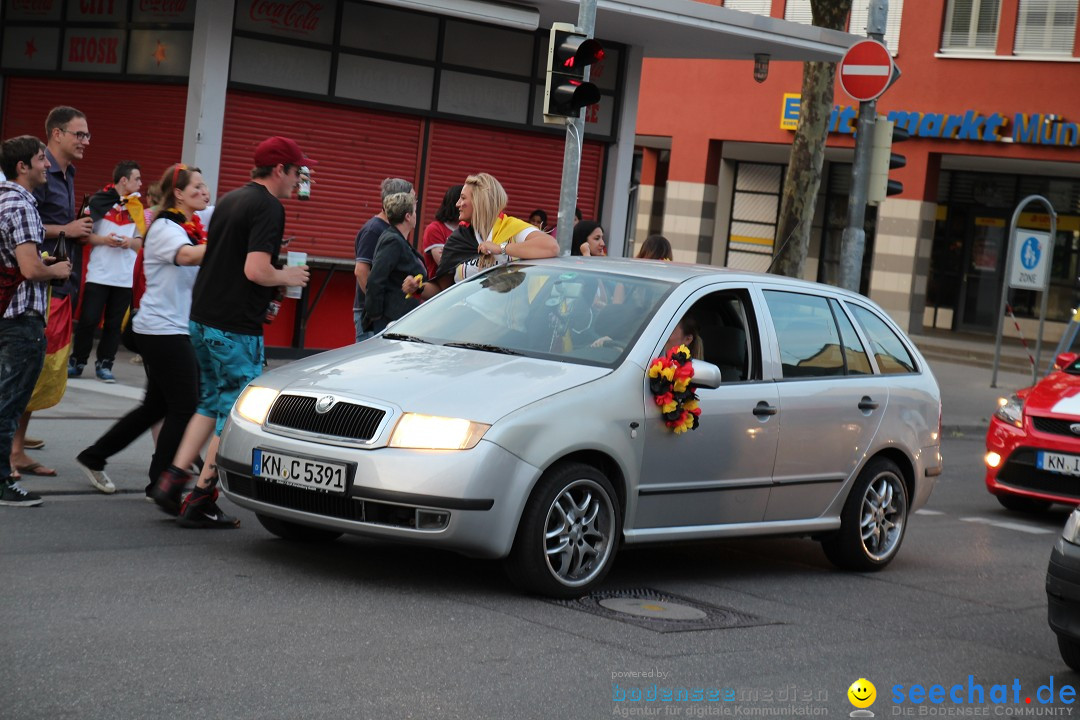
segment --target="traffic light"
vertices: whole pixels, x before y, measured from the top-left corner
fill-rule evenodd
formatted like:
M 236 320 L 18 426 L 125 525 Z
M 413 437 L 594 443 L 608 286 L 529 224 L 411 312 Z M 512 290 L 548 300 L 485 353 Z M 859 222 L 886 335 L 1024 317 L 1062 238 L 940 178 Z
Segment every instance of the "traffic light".
M 576 26 L 566 23 L 554 23 L 550 31 L 544 107 L 544 122 L 551 124 L 565 124 L 565 118 L 578 118 L 582 108 L 600 101 L 600 92 L 596 85 L 584 79 L 586 68 L 604 58 L 605 53 L 600 43 L 577 30 Z
M 874 130 L 868 188 L 867 204 L 878 205 L 888 196 L 896 195 L 904 191 L 901 181 L 889 179 L 889 171 L 906 166 L 906 156 L 892 152 L 892 144 L 909 139 L 909 134 L 907 130 L 895 126 L 895 122 L 879 116 L 876 121 Z

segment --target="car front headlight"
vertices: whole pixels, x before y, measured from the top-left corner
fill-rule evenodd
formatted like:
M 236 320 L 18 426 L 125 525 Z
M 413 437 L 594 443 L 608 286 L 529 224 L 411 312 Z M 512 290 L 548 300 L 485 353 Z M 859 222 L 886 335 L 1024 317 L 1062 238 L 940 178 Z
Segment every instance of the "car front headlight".
M 1000 398 L 998 402 L 998 408 L 994 411 L 994 416 L 1007 423 L 1019 428 L 1023 427 L 1022 419 L 1023 415 L 1023 402 L 1015 393 L 1008 398 Z
M 1080 508 L 1076 508 L 1069 516 L 1062 532 L 1062 536 L 1065 541 L 1074 544 L 1080 544 L 1078 541 L 1078 535 L 1080 535 Z
M 470 449 L 476 445 L 490 426 L 462 419 L 434 416 L 412 413 L 405 413 L 398 422 L 390 438 L 389 445 L 398 448 L 447 450 Z
M 277 390 L 264 387 L 248 385 L 237 399 L 236 406 L 237 413 L 242 417 L 256 424 L 262 425 L 279 393 Z

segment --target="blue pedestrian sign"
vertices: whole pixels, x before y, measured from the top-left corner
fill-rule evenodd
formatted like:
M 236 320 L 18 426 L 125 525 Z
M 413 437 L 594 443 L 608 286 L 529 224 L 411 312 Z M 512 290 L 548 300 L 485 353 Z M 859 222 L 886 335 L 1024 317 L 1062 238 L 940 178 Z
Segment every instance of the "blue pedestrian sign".
M 1048 270 L 1051 258 L 1049 233 L 1020 229 L 1014 234 L 1012 248 L 1013 255 L 1012 270 L 1008 283 L 1011 288 L 1046 291 L 1049 275 Z

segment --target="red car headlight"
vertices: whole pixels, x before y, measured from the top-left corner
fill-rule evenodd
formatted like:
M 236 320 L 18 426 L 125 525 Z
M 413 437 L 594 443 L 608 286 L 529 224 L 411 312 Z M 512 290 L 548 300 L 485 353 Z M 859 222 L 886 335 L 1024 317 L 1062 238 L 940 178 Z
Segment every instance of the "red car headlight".
M 1013 394 L 1008 398 L 1000 398 L 998 408 L 994 411 L 994 416 L 1000 420 L 1019 428 L 1023 428 L 1023 403 L 1017 395 Z

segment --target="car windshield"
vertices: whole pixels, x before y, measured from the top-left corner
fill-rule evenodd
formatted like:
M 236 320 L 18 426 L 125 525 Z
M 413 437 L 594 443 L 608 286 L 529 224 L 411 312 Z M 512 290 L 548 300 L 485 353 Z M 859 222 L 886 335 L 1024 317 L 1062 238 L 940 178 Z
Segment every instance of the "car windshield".
M 667 282 L 617 274 L 519 263 L 491 270 L 436 296 L 393 325 L 387 336 L 493 352 L 554 359 L 610 367 L 618 363 L 628 348 L 633 345 L 673 285 Z

